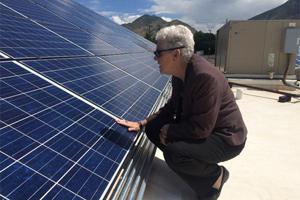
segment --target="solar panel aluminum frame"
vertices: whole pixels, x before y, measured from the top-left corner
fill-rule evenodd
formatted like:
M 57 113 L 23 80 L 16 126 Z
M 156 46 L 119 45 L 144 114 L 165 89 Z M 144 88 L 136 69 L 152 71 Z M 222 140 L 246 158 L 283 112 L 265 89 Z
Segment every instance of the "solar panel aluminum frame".
M 121 199 L 135 199 L 142 197 L 145 189 L 145 182 L 149 176 L 151 165 L 156 149 L 156 148 L 149 140 L 144 132 L 140 132 L 133 145 L 130 153 L 126 160 L 123 164 L 115 179 L 108 190 L 109 192 L 105 193 L 104 199 L 110 200 Z M 156 102 L 152 109 L 151 113 L 158 111 L 167 101 L 171 94 L 171 86 L 169 82 Z M 144 156 L 147 155 L 147 157 Z

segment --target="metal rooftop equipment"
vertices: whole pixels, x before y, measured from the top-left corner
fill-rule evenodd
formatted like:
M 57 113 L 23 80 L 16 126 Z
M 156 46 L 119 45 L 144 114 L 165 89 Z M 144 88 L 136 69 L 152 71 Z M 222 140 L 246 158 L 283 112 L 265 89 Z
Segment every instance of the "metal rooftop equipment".
M 299 80 L 299 71 L 296 63 L 297 61 L 296 57 L 299 49 L 300 37 L 300 20 L 296 19 L 288 19 L 284 20 L 257 20 L 235 21 L 230 21 L 227 23 L 217 31 L 217 39 L 216 48 L 215 65 L 224 73 L 227 78 L 244 79 L 281 79 L 283 84 L 296 90 L 300 89 L 297 81 Z M 285 95 L 278 100 L 282 102 L 290 101 L 291 97 L 299 98 L 300 94 L 281 91 L 278 89 L 258 87 L 257 86 L 241 84 L 234 81 L 230 81 L 230 85 L 235 85 L 272 92 L 273 92 Z M 288 79 L 297 79 L 292 84 L 286 80 Z

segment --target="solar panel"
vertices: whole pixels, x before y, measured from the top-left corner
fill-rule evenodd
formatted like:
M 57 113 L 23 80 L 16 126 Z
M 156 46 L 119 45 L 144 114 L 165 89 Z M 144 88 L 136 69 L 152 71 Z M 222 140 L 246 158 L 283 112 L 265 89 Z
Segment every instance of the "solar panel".
M 119 32 L 120 27 L 112 23 L 105 18 L 80 5 L 75 2 L 67 0 L 60 1 L 54 0 L 50 1 L 44 0 L 31 0 L 34 2 L 50 10 L 59 16 L 63 15 L 66 19 L 74 24 L 78 25 L 83 28 L 91 30 L 99 29 L 100 31 L 104 33 L 113 34 L 117 32 Z M 92 24 L 96 27 L 92 28 L 89 24 Z M 113 28 L 108 27 L 113 25 Z
M 10 0 L 0 0 L 0 61 L 0 113 L 0 197 L 8 199 L 103 199 L 132 148 L 137 135 L 127 132 L 127 129 L 114 123 L 114 118 L 118 117 L 136 121 L 142 119 L 149 114 L 164 88 L 169 78 L 159 74 L 157 65 L 153 64 L 152 55 L 147 50 L 154 48 L 153 44 L 72 1 L 66 0 L 62 1 L 26 0 L 22 1 Z
M 141 55 L 137 53 L 136 54 L 126 55 L 120 55 L 104 56 L 100 57 L 125 71 L 133 75 L 137 78 L 148 84 L 161 91 L 163 90 L 165 86 L 169 79 L 169 77 L 160 74 L 158 70 L 158 65 L 152 66 L 154 65 L 149 65 L 149 59 L 152 59 L 152 64 L 153 62 L 153 56 L 148 54 L 145 54 Z
M 2 52 L 1 51 L 0 49 L 0 60 L 10 58 Z
M 89 55 L 89 53 L 80 48 L 73 44 L 63 39 L 57 35 L 42 27 L 33 22 L 19 14 L 16 13 L 6 7 L 0 2 L 0 7 L 1 11 L 0 16 L 0 50 L 1 50 L 9 55 L 14 58 L 41 57 L 66 56 L 72 56 Z
M 132 134 L 127 133 L 124 128 L 114 125 L 113 119 L 96 109 L 86 104 L 38 77 L 30 73 L 11 62 L 0 63 L 1 75 L 1 118 L 1 132 L 0 136 L 1 144 L 0 148 L 1 154 L 0 159 L 1 194 L 12 199 L 40 198 L 42 195 L 51 196 L 54 190 L 58 190 L 74 197 L 89 199 L 94 195 L 98 200 L 117 169 L 132 141 Z M 80 188 L 76 185 L 81 181 Z M 122 140 L 118 142 L 121 136 Z
M 145 64 L 156 70 L 158 70 L 159 66 L 156 62 L 153 62 L 154 56 L 153 52 L 143 52 L 145 53 L 140 53 L 135 55 L 134 58 L 135 59 L 141 61 Z
M 135 102 L 139 97 L 144 95 L 147 90 L 154 90 L 159 96 L 160 92 L 155 90 L 155 89 L 129 74 L 124 72 L 102 60 L 99 58 L 93 57 L 95 58 L 82 58 L 60 59 L 36 61 L 22 61 L 33 69 L 46 76 L 76 93 L 82 96 L 117 116 L 122 116 Z M 149 113 L 156 100 L 157 99 L 150 98 L 152 101 L 149 106 L 150 108 L 144 117 Z
M 143 46 L 150 48 L 154 45 L 148 45 L 144 39 L 140 39 L 140 36 L 135 35 L 135 37 L 125 28 L 120 26 L 101 16 L 97 14 L 82 6 L 75 2 L 64 0 L 65 1 L 55 0 L 50 1 L 44 0 L 32 0 L 48 9 L 49 9 L 57 15 L 65 19 L 75 25 L 91 33 L 108 43 L 120 49 L 124 52 L 128 53 L 133 52 L 142 52 L 146 50 L 138 45 L 144 42 Z M 137 42 L 135 43 L 131 41 Z
M 117 49 L 96 37 L 79 28 L 75 26 L 63 19 L 57 16 L 46 9 L 45 9 L 40 6 L 29 1 L 4 0 L 2 0 L 3 3 L 13 9 L 32 19 L 63 37 L 83 48 L 97 55 L 101 55 L 121 53 L 121 51 Z

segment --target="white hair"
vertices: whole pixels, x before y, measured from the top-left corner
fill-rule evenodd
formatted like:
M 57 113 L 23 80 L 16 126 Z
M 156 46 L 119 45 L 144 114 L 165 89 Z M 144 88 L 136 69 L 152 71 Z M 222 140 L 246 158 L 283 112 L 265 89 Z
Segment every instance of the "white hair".
M 166 44 L 166 48 L 173 48 L 181 46 L 182 46 L 186 47 L 181 49 L 180 50 L 184 59 L 187 64 L 194 53 L 194 46 L 195 42 L 194 41 L 192 32 L 185 26 L 181 25 L 173 25 L 163 28 L 157 32 L 156 37 L 156 41 L 164 41 Z

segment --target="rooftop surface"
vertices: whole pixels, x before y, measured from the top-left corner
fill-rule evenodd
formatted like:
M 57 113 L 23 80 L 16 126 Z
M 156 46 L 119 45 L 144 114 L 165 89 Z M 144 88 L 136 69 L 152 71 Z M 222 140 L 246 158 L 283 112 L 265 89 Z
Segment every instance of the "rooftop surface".
M 292 102 L 281 103 L 277 102 L 280 95 L 262 91 L 252 90 L 244 88 L 238 88 L 243 91 L 242 98 L 237 101 L 248 129 L 248 136 L 245 148 L 239 156 L 229 161 L 222 163 L 230 172 L 230 176 L 228 181 L 224 186 L 219 200 L 296 200 L 300 199 L 300 194 L 299 190 L 300 186 L 300 99 L 292 98 Z M 143 200 L 192 200 L 196 199 L 192 190 L 172 171 L 167 166 L 163 159 L 162 151 L 157 150 Z M 232 89 L 235 94 L 237 88 Z

